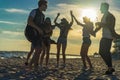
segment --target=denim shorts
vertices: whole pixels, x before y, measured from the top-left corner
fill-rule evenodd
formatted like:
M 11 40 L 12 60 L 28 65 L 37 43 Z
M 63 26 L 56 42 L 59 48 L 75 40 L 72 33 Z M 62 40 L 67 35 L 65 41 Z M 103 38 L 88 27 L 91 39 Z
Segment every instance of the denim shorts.
M 65 38 L 60 38 L 62 37 L 58 38 L 57 44 L 65 44 L 63 45 L 67 44 L 67 39 Z
M 83 37 L 83 44 L 86 44 L 91 45 L 91 39 L 88 37 Z

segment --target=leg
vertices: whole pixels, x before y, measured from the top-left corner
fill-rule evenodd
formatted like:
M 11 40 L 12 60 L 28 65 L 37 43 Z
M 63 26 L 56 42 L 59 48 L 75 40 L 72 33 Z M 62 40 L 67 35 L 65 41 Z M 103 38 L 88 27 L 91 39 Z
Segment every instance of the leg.
M 36 53 L 35 58 L 34 65 L 36 69 L 38 66 L 39 60 L 42 49 L 37 49 L 35 55 Z
M 57 45 L 57 66 L 59 66 L 59 63 L 60 51 L 61 44 L 59 42 Z
M 34 50 L 35 49 L 31 46 L 30 52 L 28 53 L 26 62 L 24 63 L 27 65 L 30 57 L 31 57 L 32 54 Z
M 100 47 L 99 52 L 104 61 L 108 67 L 108 69 L 105 74 L 111 74 L 115 71 L 112 67 L 112 59 L 110 51 L 112 43 L 112 40 L 110 39 L 106 39 L 102 38 L 100 42 Z M 104 45 L 105 45 L 105 46 L 104 47 Z
M 86 54 L 85 52 L 86 59 L 91 69 L 92 68 L 93 68 L 91 61 L 88 55 L 88 50 L 90 45 L 86 45 Z
M 112 60 L 110 51 L 112 42 L 112 40 L 106 39 L 101 39 L 100 44 L 99 52 L 101 56 L 105 62 L 108 67 L 112 67 Z
M 86 50 L 85 47 L 85 46 L 86 45 L 82 44 L 80 55 L 81 55 L 81 60 L 82 58 L 84 68 L 87 68 L 85 58 L 85 54 L 84 54 Z
M 66 50 L 67 44 L 65 43 L 66 44 L 62 44 L 62 49 L 63 61 L 63 62 L 65 66 L 66 58 L 65 52 Z
M 31 67 L 33 63 L 36 69 L 38 66 L 39 59 L 40 55 L 42 49 L 41 48 L 37 48 L 36 47 L 35 52 L 30 63 L 30 65 Z
M 49 59 L 50 51 L 50 44 L 47 48 L 46 53 L 46 67 L 47 67 Z
M 43 50 L 42 51 L 40 58 L 40 66 L 42 66 L 45 54 L 45 49 Z

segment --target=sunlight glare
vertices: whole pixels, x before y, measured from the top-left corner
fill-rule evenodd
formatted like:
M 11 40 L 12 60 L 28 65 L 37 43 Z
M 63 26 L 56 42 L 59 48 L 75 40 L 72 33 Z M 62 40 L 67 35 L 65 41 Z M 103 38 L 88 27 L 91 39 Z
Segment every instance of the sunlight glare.
M 89 18 L 90 18 L 90 20 L 95 22 L 97 19 L 97 15 L 95 10 L 93 9 L 83 9 L 81 14 L 82 14 L 80 17 L 81 19 L 86 16 Z

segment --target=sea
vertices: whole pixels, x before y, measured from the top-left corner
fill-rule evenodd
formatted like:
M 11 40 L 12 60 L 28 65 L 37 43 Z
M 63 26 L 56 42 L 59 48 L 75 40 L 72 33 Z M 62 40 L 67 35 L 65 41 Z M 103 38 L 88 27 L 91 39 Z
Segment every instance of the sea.
M 27 56 L 28 52 L 26 51 L 0 51 L 0 57 L 1 59 L 12 58 L 27 58 Z M 78 55 L 66 54 L 66 58 L 82 58 Z M 56 58 L 56 53 L 50 53 L 50 58 Z M 62 55 L 60 55 L 60 58 L 62 58 Z
M 26 51 L 0 51 L 0 59 L 14 58 L 19 58 L 23 59 L 27 58 L 28 52 Z M 116 52 L 118 53 L 113 53 L 112 56 L 113 59 L 116 60 L 120 60 L 120 52 Z M 66 54 L 66 57 L 67 59 L 72 58 L 81 58 L 80 55 Z M 56 53 L 50 53 L 50 58 L 56 58 Z M 98 54 L 90 55 L 92 56 L 88 55 L 91 57 L 99 57 L 101 56 L 97 53 Z M 60 53 L 60 58 L 62 58 L 62 56 Z M 31 55 L 31 57 L 32 57 L 32 56 Z

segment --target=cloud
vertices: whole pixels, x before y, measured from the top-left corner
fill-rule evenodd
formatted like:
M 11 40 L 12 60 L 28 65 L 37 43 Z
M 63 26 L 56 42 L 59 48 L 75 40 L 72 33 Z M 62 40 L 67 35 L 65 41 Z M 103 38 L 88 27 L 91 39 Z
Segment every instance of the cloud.
M 77 10 L 81 8 L 77 5 L 75 5 L 62 3 L 61 4 L 57 4 L 57 7 L 62 10 L 59 11 L 64 11 L 62 12 L 66 13 L 66 11 L 75 10 Z
M 14 13 L 27 14 L 29 11 L 21 9 L 11 8 L 9 9 L 5 9 L 6 12 Z
M 60 13 L 60 17 L 59 17 L 60 19 L 64 17 L 66 18 L 69 20 L 72 18 L 70 17 L 70 10 L 75 11 L 73 13 L 75 13 L 78 12 L 81 8 L 78 5 L 73 5 L 73 4 L 60 3 L 60 4 L 56 4 L 56 6 L 53 7 L 49 7 L 48 10 L 46 11 L 46 14 L 47 16 L 52 16 L 53 20 L 56 17 L 57 13 Z M 49 11 L 47 12 L 47 11 Z
M 65 12 L 66 14 L 67 11 L 72 9 L 75 10 L 79 8 L 79 6 L 70 4 L 60 3 L 61 4 L 57 4 L 57 5 L 53 7 L 49 7 L 48 10 L 49 8 L 49 12 L 53 13 L 58 12 L 62 13 Z
M 19 32 L 7 31 L 2 31 L 2 34 L 13 35 L 17 36 L 21 36 L 22 35 L 23 37 L 23 32 Z
M 19 23 L 8 21 L 0 21 L 0 23 L 7 24 L 11 24 L 12 25 L 17 24 L 21 24 Z

